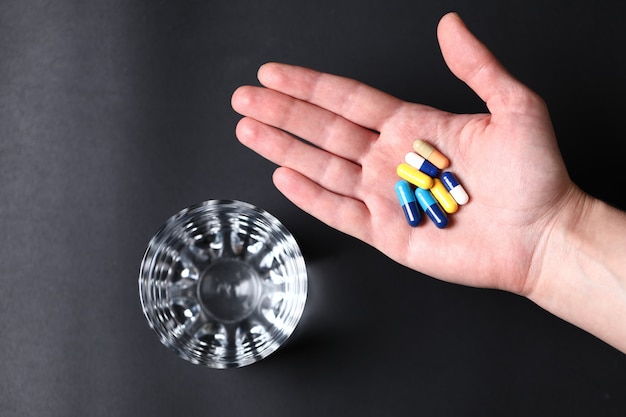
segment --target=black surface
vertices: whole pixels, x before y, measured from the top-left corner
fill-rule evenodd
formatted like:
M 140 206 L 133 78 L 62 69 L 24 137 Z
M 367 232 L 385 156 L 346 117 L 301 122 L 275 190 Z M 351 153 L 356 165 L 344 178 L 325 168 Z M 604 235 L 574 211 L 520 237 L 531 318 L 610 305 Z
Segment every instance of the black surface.
M 460 287 L 428 278 L 395 264 L 370 247 L 326 227 L 294 207 L 273 188 L 270 178 L 273 166 L 239 144 L 233 135 L 238 116 L 230 109 L 230 94 L 240 84 L 254 83 L 257 66 L 276 59 L 357 78 L 400 97 L 457 112 L 482 112 L 483 104 L 444 67 L 434 33 L 439 17 L 455 9 L 514 74 L 542 95 L 549 104 L 564 157 L 573 178 L 587 191 L 626 209 L 623 157 L 616 149 L 622 143 L 626 92 L 625 3 L 618 1 L 341 1 L 337 0 L 295 1 L 0 1 L 0 7 L 0 416 L 241 416 L 245 415 L 276 416 L 622 416 L 626 415 L 626 356 L 582 331 L 546 313 L 525 299 L 501 292 Z M 166 218 L 187 205 L 213 198 L 233 198 L 251 202 L 278 216 L 302 244 L 310 276 L 310 296 L 303 319 L 288 343 L 271 357 L 243 369 L 219 371 L 188 364 L 162 346 L 142 315 L 137 290 L 138 266 L 149 239 Z

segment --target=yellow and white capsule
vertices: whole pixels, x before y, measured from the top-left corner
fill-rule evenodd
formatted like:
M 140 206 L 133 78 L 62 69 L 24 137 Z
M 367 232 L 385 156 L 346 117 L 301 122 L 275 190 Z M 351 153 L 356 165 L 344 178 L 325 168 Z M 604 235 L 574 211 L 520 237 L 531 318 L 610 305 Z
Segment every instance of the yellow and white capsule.
M 410 165 L 405 163 L 403 163 L 397 166 L 397 173 L 399 177 L 420 188 L 426 189 L 430 189 L 433 184 L 433 179 L 429 176 Z
M 458 209 L 458 205 L 454 198 L 449 192 L 443 183 L 438 177 L 433 180 L 433 185 L 430 190 L 432 194 L 439 203 L 443 210 L 449 214 L 455 213 Z
M 434 165 L 440 169 L 446 169 L 449 165 L 449 159 L 440 152 L 432 146 L 423 140 L 419 139 L 413 142 L 413 147 L 414 151 Z

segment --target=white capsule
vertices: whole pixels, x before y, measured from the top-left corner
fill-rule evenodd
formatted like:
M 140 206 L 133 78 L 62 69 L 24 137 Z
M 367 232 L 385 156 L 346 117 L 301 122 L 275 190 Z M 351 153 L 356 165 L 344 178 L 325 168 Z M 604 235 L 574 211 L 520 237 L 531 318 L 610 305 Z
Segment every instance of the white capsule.
M 421 156 L 414 152 L 410 152 L 405 155 L 405 162 L 410 165 L 424 173 L 434 178 L 439 176 L 439 169 Z
M 449 192 L 456 202 L 460 205 L 466 204 L 469 200 L 469 196 L 465 190 L 458 181 L 454 175 L 450 172 L 444 172 L 441 176 L 441 180 Z

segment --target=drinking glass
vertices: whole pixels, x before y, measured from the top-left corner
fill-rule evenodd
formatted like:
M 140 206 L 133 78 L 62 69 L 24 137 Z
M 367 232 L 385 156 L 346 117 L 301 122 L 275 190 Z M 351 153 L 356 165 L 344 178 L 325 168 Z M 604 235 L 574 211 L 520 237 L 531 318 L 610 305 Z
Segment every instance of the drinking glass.
M 184 209 L 167 220 L 150 241 L 141 264 L 139 280 L 140 299 L 144 315 L 162 343 L 190 362 L 216 368 L 228 368 L 245 366 L 264 358 L 278 349 L 293 332 L 303 313 L 307 294 L 307 274 L 304 259 L 296 240 L 280 221 L 267 212 L 248 203 L 234 200 L 210 200 Z

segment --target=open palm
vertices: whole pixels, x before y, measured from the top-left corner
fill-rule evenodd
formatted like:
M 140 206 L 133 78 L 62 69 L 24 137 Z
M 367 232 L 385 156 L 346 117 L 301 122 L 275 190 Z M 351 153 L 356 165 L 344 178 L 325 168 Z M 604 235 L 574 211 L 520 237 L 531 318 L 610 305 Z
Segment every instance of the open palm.
M 522 294 L 531 291 L 536 258 L 541 256 L 542 240 L 563 203 L 579 192 L 569 179 L 559 153 L 547 110 L 542 100 L 512 77 L 483 45 L 470 33 L 456 14 L 448 14 L 439 22 L 438 35 L 443 57 L 454 74 L 469 85 L 487 104 L 489 114 L 456 115 L 418 104 L 405 102 L 353 80 L 304 68 L 274 63 L 262 66 L 257 76 L 264 87 L 242 86 L 233 94 L 233 108 L 245 116 L 237 126 L 237 135 L 242 143 L 280 166 L 273 176 L 278 189 L 299 207 L 331 226 L 366 242 L 400 263 L 434 277 L 467 285 L 498 288 Z M 394 191 L 396 168 L 417 138 L 426 139 L 447 156 L 452 163 L 449 169 L 454 172 L 470 195 L 470 203 L 451 216 L 451 226 L 441 231 L 427 221 L 413 229 L 406 223 Z

